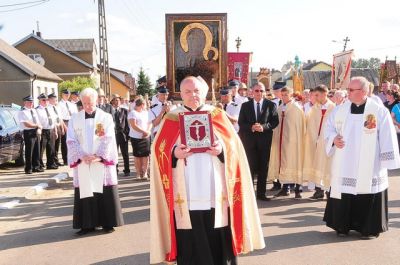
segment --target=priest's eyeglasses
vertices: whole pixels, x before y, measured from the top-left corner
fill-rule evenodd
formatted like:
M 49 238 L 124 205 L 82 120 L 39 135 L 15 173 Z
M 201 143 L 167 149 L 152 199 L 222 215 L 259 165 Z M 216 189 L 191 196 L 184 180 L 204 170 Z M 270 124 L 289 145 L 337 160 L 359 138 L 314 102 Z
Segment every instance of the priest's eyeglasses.
M 357 89 L 347 88 L 348 93 L 349 92 L 353 92 L 359 90 L 363 90 L 361 89 Z

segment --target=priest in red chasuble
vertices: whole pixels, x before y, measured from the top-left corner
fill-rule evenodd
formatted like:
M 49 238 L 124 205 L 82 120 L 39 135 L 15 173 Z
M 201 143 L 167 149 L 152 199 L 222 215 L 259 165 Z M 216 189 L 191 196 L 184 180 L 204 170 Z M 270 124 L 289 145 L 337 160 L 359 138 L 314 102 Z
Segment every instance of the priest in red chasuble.
M 223 110 L 205 104 L 208 87 L 205 81 L 200 77 L 189 76 L 180 83 L 183 106 L 172 111 L 165 116 L 152 146 L 151 159 L 151 209 L 150 213 L 151 229 L 151 240 L 150 263 L 156 263 L 170 261 L 176 261 L 178 265 L 194 264 L 205 265 L 237 264 L 237 255 L 265 247 L 251 176 L 244 149 L 231 123 Z M 213 144 L 205 152 L 195 152 L 181 142 L 179 117 L 180 113 L 190 114 L 195 111 L 206 111 L 211 114 L 212 134 L 214 138 Z

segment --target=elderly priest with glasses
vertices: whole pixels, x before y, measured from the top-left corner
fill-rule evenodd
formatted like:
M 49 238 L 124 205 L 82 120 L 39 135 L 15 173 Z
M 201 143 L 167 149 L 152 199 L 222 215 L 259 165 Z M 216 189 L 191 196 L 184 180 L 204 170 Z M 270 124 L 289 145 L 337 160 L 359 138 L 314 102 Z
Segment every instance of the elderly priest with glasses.
M 111 115 L 96 107 L 97 93 L 93 88 L 86 88 L 80 93 L 83 109 L 79 112 L 74 114 L 69 122 L 67 134 L 68 160 L 70 167 L 73 168 L 73 182 L 75 189 L 74 203 L 73 224 L 73 229 L 82 229 L 76 234 L 83 235 L 93 231 L 98 227 L 102 227 L 105 233 L 109 233 L 114 231 L 114 227 L 122 225 L 123 221 L 117 185 L 117 178 L 116 165 L 118 161 L 118 156 L 116 145 L 114 123 Z
M 361 234 L 361 239 L 372 239 L 378 237 L 380 233 L 387 231 L 388 227 L 388 174 L 387 169 L 395 169 L 400 167 L 400 160 L 396 134 L 390 114 L 385 107 L 368 98 L 369 82 L 363 77 L 353 77 L 348 87 L 349 100 L 332 111 L 328 118 L 324 133 L 326 144 L 327 155 L 332 156 L 331 173 L 331 188 L 325 211 L 324 220 L 327 226 L 335 230 L 339 236 L 347 236 L 350 230 L 355 230 Z

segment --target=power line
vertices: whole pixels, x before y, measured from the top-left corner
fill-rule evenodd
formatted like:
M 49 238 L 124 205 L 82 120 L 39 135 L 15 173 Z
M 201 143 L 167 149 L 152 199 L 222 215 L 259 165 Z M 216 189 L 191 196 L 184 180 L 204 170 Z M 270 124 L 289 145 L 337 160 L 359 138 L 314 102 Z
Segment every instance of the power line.
M 43 0 L 40 0 L 36 1 L 27 2 L 12 4 L 4 5 L 0 5 L 0 7 L 9 7 L 23 5 L 31 4 L 45 1 Z
M 138 13 L 134 12 L 135 8 L 132 10 L 128 4 L 127 4 L 125 0 L 122 0 L 122 3 L 125 5 L 126 9 L 124 10 L 128 11 L 131 15 L 129 17 L 131 16 L 136 20 L 138 25 L 140 24 L 141 27 L 149 29 L 151 28 L 149 24 L 144 23 L 140 17 L 139 18 Z
M 0 13 L 3 13 L 15 11 L 29 8 L 43 4 L 50 1 L 51 0 L 43 0 L 41 1 L 36 1 L 36 3 L 34 4 L 23 7 L 10 9 L 6 10 L 1 10 Z

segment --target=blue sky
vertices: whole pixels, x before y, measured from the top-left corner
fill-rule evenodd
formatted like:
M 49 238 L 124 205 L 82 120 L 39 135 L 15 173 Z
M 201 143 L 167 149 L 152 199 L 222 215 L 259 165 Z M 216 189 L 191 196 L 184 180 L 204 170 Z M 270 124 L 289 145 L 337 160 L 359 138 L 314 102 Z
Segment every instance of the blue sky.
M 342 43 L 332 43 L 332 39 L 340 41 L 347 35 L 351 39 L 347 48 L 355 49 L 355 58 L 379 57 L 383 61 L 387 55 L 391 59 L 400 54 L 400 16 L 396 14 L 400 8 L 400 1 L 390 0 L 373 1 L 369 0 L 361 1 L 338 0 L 330 1 L 305 0 L 301 1 L 283 0 L 268 1 L 256 0 L 241 1 L 237 0 L 205 0 L 199 1 L 178 0 L 105 0 L 109 43 L 110 66 L 136 74 L 141 65 L 155 82 L 156 76 L 165 74 L 165 13 L 228 13 L 228 51 L 235 51 L 235 40 L 239 35 L 242 40 L 241 51 L 253 52 L 252 69 L 257 72 L 260 67 L 281 68 L 284 63 L 298 55 L 303 62 L 309 59 L 321 60 L 331 63 L 333 54 L 342 50 Z M 40 30 L 44 38 L 91 38 L 98 39 L 97 18 L 97 3 L 92 0 L 51 0 L 44 4 L 18 11 L 2 12 L 10 8 L 0 7 L 0 25 L 4 26 L 0 33 L 0 37 L 10 43 L 14 43 L 36 29 L 36 21 L 40 21 Z M 0 0 L 0 5 L 28 2 L 30 0 Z

